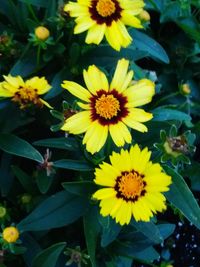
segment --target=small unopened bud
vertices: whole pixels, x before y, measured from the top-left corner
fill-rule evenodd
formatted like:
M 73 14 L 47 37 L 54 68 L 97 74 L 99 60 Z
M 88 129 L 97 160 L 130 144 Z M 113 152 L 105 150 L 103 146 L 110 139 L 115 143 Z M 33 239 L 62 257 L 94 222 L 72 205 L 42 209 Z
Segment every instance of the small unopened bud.
M 50 36 L 50 32 L 49 31 L 46 27 L 42 26 L 38 26 L 40 27 L 35 28 L 35 36 L 39 39 L 43 41 L 45 41 Z
M 9 226 L 11 227 L 6 227 L 3 231 L 2 238 L 3 236 L 3 239 L 9 243 L 14 243 L 18 240 L 19 236 L 19 232 L 17 228 L 13 226 Z
M 25 194 L 21 196 L 21 200 L 20 198 L 22 204 L 29 204 L 32 199 L 32 196 L 29 194 Z
M 189 95 L 191 93 L 191 89 L 189 85 L 190 84 L 184 83 L 186 84 L 182 84 L 180 88 L 181 89 L 181 93 L 184 95 Z
M 142 21 L 147 22 L 151 21 L 150 20 L 150 15 L 146 10 L 142 10 L 142 11 L 139 15 L 139 17 Z

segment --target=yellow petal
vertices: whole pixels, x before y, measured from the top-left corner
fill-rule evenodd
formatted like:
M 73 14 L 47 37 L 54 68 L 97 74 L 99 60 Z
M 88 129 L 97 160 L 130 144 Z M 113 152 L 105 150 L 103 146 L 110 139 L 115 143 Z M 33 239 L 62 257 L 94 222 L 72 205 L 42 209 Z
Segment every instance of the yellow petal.
M 125 124 L 129 127 L 138 131 L 143 132 L 147 132 L 148 130 L 146 126 L 139 122 L 135 121 L 132 120 L 130 116 L 128 116 L 122 119 L 122 120 L 124 123 Z
M 105 23 L 100 25 L 98 24 L 96 24 L 91 27 L 90 28 L 88 31 L 85 42 L 88 44 L 89 44 L 93 43 L 99 45 L 102 40 L 104 36 L 106 27 L 106 24 Z
M 155 93 L 155 84 L 151 81 L 147 79 L 141 79 L 143 80 L 139 80 L 136 84 L 133 85 L 123 92 L 123 93 L 126 97 L 127 95 L 128 101 L 127 107 L 135 107 L 147 104 L 147 103 L 151 102 L 152 98 Z
M 96 22 L 88 17 L 79 17 L 75 20 L 77 24 L 74 29 L 74 34 L 78 34 L 83 32 L 87 30 L 92 27 L 92 26 L 96 24 Z
M 122 89 L 124 89 L 124 86 L 123 86 L 126 81 L 127 84 L 126 78 L 127 80 L 127 74 L 129 65 L 129 61 L 123 58 L 124 59 L 122 59 L 118 61 L 116 69 L 110 86 L 110 90 L 115 89 L 119 92 L 122 92 Z
M 90 118 L 90 112 L 88 111 L 82 111 L 68 118 L 65 122 L 61 129 L 70 133 L 75 134 L 80 134 L 84 132 L 88 129 L 92 122 Z
M 131 160 L 130 155 L 128 151 L 126 150 L 121 149 L 121 150 L 120 154 L 115 152 L 114 151 L 110 157 L 110 161 L 113 166 L 121 172 L 126 171 L 131 171 L 132 169 L 132 163 L 131 165 L 132 159 Z
M 126 143 L 131 143 L 132 139 L 131 135 L 127 127 L 124 123 L 119 121 L 118 123 L 113 125 L 109 125 L 109 131 L 112 138 L 114 142 L 117 146 L 122 146 Z
M 42 77 L 40 78 L 36 76 L 32 78 L 27 80 L 25 83 L 25 87 L 29 87 L 33 89 L 37 89 L 38 96 L 39 95 L 44 94 L 50 90 L 51 88 L 51 86 L 50 86 L 45 78 L 46 77 Z
M 98 121 L 94 121 L 90 126 L 87 131 L 83 139 L 83 144 L 86 144 L 86 148 L 91 154 L 95 154 L 93 153 L 100 151 L 101 147 L 102 148 L 106 141 L 108 134 L 108 127 L 106 126 L 102 126 Z
M 39 98 L 42 103 L 46 106 L 51 109 L 53 109 L 53 108 L 49 103 L 44 100 L 40 98 Z
M 108 91 L 108 87 L 109 87 L 108 81 L 105 74 L 101 71 L 94 65 L 91 66 L 90 65 L 87 71 L 85 69 L 83 72 L 84 80 L 86 84 L 87 87 L 92 94 L 95 95 L 97 91 L 102 90 Z
M 150 113 L 145 112 L 143 109 L 135 108 L 131 108 L 128 110 L 129 112 L 128 116 L 130 117 L 130 120 L 141 122 L 145 122 L 151 120 L 153 117 L 154 116 Z
M 97 199 L 99 200 L 108 198 L 113 197 L 117 194 L 116 193 L 114 189 L 112 188 L 102 188 L 104 189 L 100 189 L 93 194 L 92 198 Z
M 102 216 L 108 216 L 112 210 L 117 204 L 118 203 L 118 199 L 114 198 L 105 198 L 107 199 L 102 199 L 100 203 L 101 210 L 100 213 Z
M 100 168 L 96 168 L 95 171 L 95 178 L 94 182 L 99 185 L 105 186 L 109 186 L 114 187 L 114 186 L 116 182 L 116 178 L 120 175 L 120 171 L 109 164 L 104 162 L 104 163 L 100 165 Z
M 89 102 L 89 100 L 91 96 L 90 92 L 80 85 L 74 82 L 70 81 L 63 81 L 63 84 L 61 84 L 62 87 L 66 89 L 72 94 L 80 99 L 84 101 Z

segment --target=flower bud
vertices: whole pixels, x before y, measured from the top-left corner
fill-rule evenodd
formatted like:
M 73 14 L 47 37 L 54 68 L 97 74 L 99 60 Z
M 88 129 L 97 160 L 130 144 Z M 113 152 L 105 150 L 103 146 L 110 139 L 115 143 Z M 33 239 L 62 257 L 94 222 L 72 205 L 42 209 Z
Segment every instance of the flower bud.
M 182 84 L 180 88 L 181 89 L 181 93 L 184 95 L 189 95 L 191 93 L 191 89 L 188 83 L 184 83 L 186 84 Z
M 8 242 L 9 243 L 14 243 L 18 240 L 19 236 L 19 232 L 17 228 L 13 226 L 9 226 L 11 227 L 7 227 L 3 230 L 3 234 L 2 235 L 4 240 Z
M 139 17 L 142 21 L 147 22 L 151 21 L 150 20 L 150 15 L 146 10 L 142 10 L 142 11 L 139 15 Z
M 40 26 L 36 28 L 35 29 L 35 36 L 39 39 L 43 41 L 44 41 L 48 38 L 50 34 L 49 30 L 45 27 L 44 26 Z

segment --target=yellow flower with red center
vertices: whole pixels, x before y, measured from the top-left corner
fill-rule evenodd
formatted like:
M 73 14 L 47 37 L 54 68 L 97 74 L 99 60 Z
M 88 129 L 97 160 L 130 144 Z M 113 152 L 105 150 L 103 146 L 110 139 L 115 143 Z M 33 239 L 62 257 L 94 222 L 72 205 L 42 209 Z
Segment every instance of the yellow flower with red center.
M 100 189 L 93 194 L 93 198 L 99 200 L 101 209 L 100 212 L 102 216 L 109 216 L 109 215 L 122 225 L 128 224 L 133 216 L 136 221 L 150 221 L 150 220 L 154 213 L 161 212 L 166 209 L 165 198 L 162 192 L 168 191 L 171 183 L 171 177 L 164 173 L 160 164 L 156 163 L 155 164 L 150 161 L 151 152 L 146 148 L 142 150 L 136 145 L 131 147 L 129 151 L 122 149 L 120 153 L 113 152 L 110 158 L 111 165 L 103 161 L 95 171 L 95 183 L 106 188 Z
M 89 44 L 93 43 L 98 45 L 102 41 L 104 34 L 108 42 L 113 48 L 119 51 L 121 47 L 126 47 L 131 44 L 132 39 L 127 30 L 125 25 L 137 28 L 143 28 L 140 20 L 137 16 L 141 13 L 145 4 L 143 0 L 82 0 L 78 0 L 75 2 L 70 2 L 65 5 L 64 10 L 65 12 L 69 12 L 70 16 L 75 18 L 76 25 L 74 29 L 74 33 L 78 34 L 88 30 L 85 42 Z
M 21 76 L 17 76 L 15 77 L 11 75 L 7 75 L 9 76 L 3 76 L 5 80 L 5 81 L 1 82 L 0 85 L 0 97 L 11 98 L 12 101 L 18 103 L 21 109 L 25 108 L 31 104 L 37 105 L 37 106 L 41 107 L 45 105 L 50 108 L 52 107 L 47 103 L 47 102 L 40 98 L 40 95 L 42 95 L 46 93 L 50 90 L 51 86 L 48 84 L 47 80 L 43 77 L 40 78 L 36 76 L 32 78 L 25 81 L 23 80 Z
M 75 96 L 84 101 L 86 103 L 78 102 L 78 104 L 83 110 L 68 118 L 61 129 L 73 134 L 81 134 L 85 132 L 83 140 L 83 144 L 86 144 L 86 149 L 93 154 L 94 153 L 99 151 L 104 145 L 109 134 L 117 146 L 122 146 L 126 143 L 131 143 L 132 137 L 128 128 L 131 128 L 141 132 L 147 132 L 147 127 L 142 123 L 152 119 L 153 115 L 137 107 L 151 102 L 152 98 L 155 93 L 155 86 L 153 82 L 147 79 L 142 79 L 133 83 L 132 84 L 133 71 L 128 71 L 129 61 L 124 59 L 118 60 L 118 63 L 112 80 L 109 86 L 107 78 L 103 72 L 93 65 L 88 67 L 88 71 L 84 70 L 83 74 L 87 89 L 76 83 L 71 81 L 64 81 L 62 87 L 66 89 Z
M 9 226 L 11 227 L 6 227 L 3 231 L 2 235 L 3 239 L 9 243 L 14 243 L 18 240 L 19 236 L 19 232 L 17 228 L 13 226 Z

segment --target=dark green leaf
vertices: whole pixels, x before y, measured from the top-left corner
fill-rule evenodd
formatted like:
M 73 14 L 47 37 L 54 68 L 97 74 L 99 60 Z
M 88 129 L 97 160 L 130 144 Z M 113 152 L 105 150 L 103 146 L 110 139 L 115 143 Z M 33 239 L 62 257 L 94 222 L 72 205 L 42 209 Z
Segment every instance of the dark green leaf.
M 98 235 L 100 231 L 100 225 L 98 220 L 99 212 L 97 207 L 96 206 L 92 206 L 89 211 L 85 214 L 84 219 L 84 231 L 86 242 L 88 252 L 90 256 L 90 260 L 92 265 L 92 267 L 96 267 L 96 251 L 97 241 Z
M 89 204 L 86 198 L 78 197 L 65 191 L 61 191 L 52 196 L 48 198 L 38 206 L 35 210 L 19 223 L 17 227 L 21 231 L 35 231 L 48 230 L 54 228 L 63 227 L 61 226 L 67 225 L 73 222 L 83 215 L 88 207 Z
M 136 229 L 142 233 L 151 240 L 155 243 L 159 243 L 163 242 L 163 239 L 158 228 L 154 223 L 150 222 L 138 222 L 132 221 L 131 223 Z
M 116 239 L 122 228 L 120 224 L 118 224 L 110 217 L 109 216 L 105 217 L 100 216 L 100 219 L 99 219 L 102 226 L 103 230 L 101 238 L 101 246 L 104 247 L 108 246 L 108 245 Z
M 10 154 L 11 154 L 23 157 L 34 160 L 41 163 L 43 162 L 43 158 L 41 154 L 31 145 L 26 141 L 14 135 L 10 134 L 0 134 L 0 149 Z
M 78 149 L 78 145 L 76 140 L 73 138 L 67 137 L 69 138 L 62 137 L 60 138 L 52 138 L 39 140 L 33 143 L 34 145 L 38 146 L 42 146 L 50 148 L 54 148 L 65 149 L 71 151 L 76 151 Z
M 165 121 L 170 120 L 187 121 L 191 121 L 191 116 L 181 111 L 179 111 L 175 109 L 171 109 L 163 107 L 160 107 L 153 110 L 152 109 L 153 117 L 153 121 Z
M 46 170 L 41 170 L 37 172 L 36 181 L 38 187 L 41 193 L 43 194 L 47 193 L 47 192 L 49 189 L 53 181 L 54 177 L 55 176 L 51 175 L 47 176 Z
M 198 228 L 200 229 L 200 208 L 194 196 L 187 185 L 182 176 L 166 165 L 165 167 L 164 167 L 168 175 L 172 176 L 172 183 L 170 187 L 170 191 L 166 192 L 166 196 L 170 203 L 171 203 L 183 213 L 186 218 Z
M 93 193 L 95 191 L 95 187 L 96 187 L 94 183 L 90 181 L 79 181 L 75 182 L 66 182 L 62 184 L 62 185 L 66 191 L 70 192 L 68 193 L 76 194 L 82 196 L 86 196 Z
M 133 39 L 133 44 L 140 50 L 138 51 L 143 51 L 147 53 L 148 53 L 148 55 L 160 60 L 164 62 L 165 63 L 169 63 L 169 59 L 168 56 L 165 51 L 160 44 L 156 42 L 156 41 L 145 34 L 137 30 L 133 29 L 130 30 L 130 35 L 131 35 Z
M 46 249 L 41 252 L 34 258 L 33 262 L 32 267 L 55 267 L 58 259 L 64 248 L 65 248 L 66 244 L 65 242 L 61 242 L 56 244 L 55 244 Z
M 53 166 L 58 168 L 74 170 L 79 171 L 92 171 L 93 169 L 93 167 L 91 165 L 84 161 L 73 160 L 67 159 L 64 159 L 60 160 L 53 162 Z

